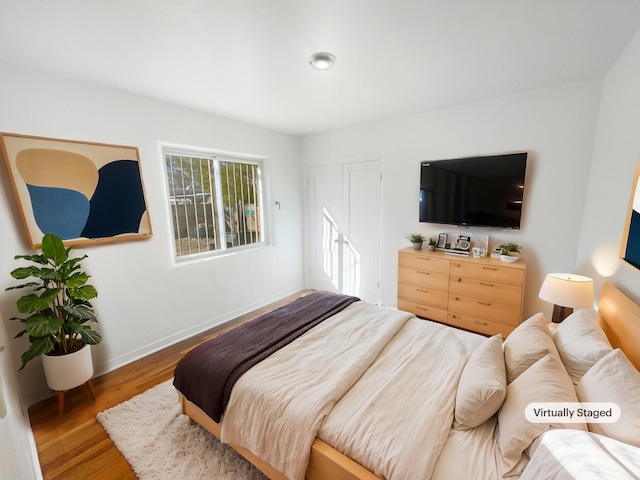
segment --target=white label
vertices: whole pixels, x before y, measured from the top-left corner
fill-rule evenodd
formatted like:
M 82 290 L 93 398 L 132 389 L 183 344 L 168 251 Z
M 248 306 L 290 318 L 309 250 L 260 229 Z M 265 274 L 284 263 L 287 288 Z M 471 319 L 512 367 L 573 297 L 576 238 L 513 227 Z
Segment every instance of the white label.
M 621 410 L 617 404 L 610 402 L 533 402 L 526 407 L 525 414 L 527 420 L 533 423 L 612 423 L 619 421 L 621 414 Z

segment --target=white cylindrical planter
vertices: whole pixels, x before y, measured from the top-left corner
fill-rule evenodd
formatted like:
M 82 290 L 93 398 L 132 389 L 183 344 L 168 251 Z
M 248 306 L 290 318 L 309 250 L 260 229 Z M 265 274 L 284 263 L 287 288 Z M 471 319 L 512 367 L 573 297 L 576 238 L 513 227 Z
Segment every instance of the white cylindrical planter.
M 50 388 L 55 391 L 66 391 L 81 385 L 90 380 L 93 375 L 93 366 L 90 345 L 87 344 L 81 349 L 70 354 L 56 356 L 42 355 L 42 361 L 47 383 Z

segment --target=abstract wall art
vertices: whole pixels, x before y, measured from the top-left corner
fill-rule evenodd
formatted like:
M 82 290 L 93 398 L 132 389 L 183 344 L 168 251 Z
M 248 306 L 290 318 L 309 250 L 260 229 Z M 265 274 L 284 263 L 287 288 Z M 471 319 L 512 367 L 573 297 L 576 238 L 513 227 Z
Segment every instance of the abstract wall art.
M 640 181 L 640 159 L 635 172 L 631 194 L 622 242 L 620 257 L 635 267 L 640 269 Z
M 56 139 L 5 133 L 0 133 L 0 148 L 6 164 L 31 247 L 35 249 L 39 247 L 43 235 L 49 232 L 59 236 L 67 246 L 87 245 L 149 238 L 152 233 L 142 179 L 138 151 L 135 147 Z

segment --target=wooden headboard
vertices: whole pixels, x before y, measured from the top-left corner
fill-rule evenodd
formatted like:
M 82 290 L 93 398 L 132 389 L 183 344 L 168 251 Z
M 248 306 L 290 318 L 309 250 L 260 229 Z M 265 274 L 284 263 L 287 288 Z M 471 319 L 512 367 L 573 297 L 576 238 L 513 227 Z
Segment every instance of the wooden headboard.
M 639 371 L 640 369 L 640 306 L 636 304 L 623 293 L 612 285 L 605 281 L 598 306 L 597 320 L 614 348 L 620 348 Z

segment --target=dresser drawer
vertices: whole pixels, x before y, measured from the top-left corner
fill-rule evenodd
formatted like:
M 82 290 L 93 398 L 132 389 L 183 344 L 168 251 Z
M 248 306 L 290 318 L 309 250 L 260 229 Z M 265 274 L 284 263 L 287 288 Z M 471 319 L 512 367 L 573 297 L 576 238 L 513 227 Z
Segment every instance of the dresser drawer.
M 524 269 L 499 266 L 491 264 L 451 261 L 450 270 L 451 275 L 505 284 L 520 286 L 524 285 Z
M 441 322 L 446 323 L 447 319 L 447 310 L 415 303 L 399 299 L 398 300 L 398 309 L 403 311 L 410 312 L 416 315 Z
M 398 299 L 414 303 L 438 308 L 446 310 L 448 305 L 448 293 L 434 289 L 419 287 L 412 285 L 398 284 Z
M 398 252 L 398 309 L 410 312 L 418 316 L 486 335 L 502 334 L 503 339 L 520 324 L 522 316 L 523 297 L 526 269 L 525 261 L 509 264 L 490 258 L 453 257 L 441 252 L 416 251 L 408 247 Z
M 490 302 L 494 302 L 512 306 L 519 308 L 522 302 L 522 288 L 518 286 L 501 284 L 500 283 L 457 276 L 450 276 L 449 293 L 479 299 Z
M 398 257 L 399 267 L 407 267 L 436 273 L 449 274 L 449 260 L 441 258 L 431 257 L 427 255 L 413 254 L 404 253 L 400 252 Z
M 519 307 L 515 307 L 495 302 L 458 295 L 450 294 L 448 308 L 449 312 L 465 315 L 469 315 L 480 319 L 512 326 L 517 326 L 520 322 L 521 311 Z
M 476 332 L 492 336 L 501 333 L 503 340 L 516 328 L 513 326 L 507 325 L 477 318 L 469 315 L 464 315 L 452 313 L 448 313 L 447 322 L 448 324 Z
M 447 292 L 449 284 L 449 278 L 448 274 L 429 272 L 431 271 L 418 270 L 414 268 L 403 267 L 399 267 L 398 272 L 398 282 L 407 285 L 412 285 Z

